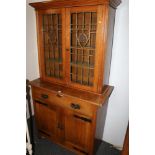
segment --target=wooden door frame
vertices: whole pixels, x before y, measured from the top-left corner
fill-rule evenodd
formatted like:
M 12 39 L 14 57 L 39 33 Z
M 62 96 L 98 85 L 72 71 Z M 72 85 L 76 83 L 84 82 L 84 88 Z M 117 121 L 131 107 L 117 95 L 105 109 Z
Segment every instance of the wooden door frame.
M 37 35 L 38 51 L 39 68 L 40 76 L 40 78 L 44 81 L 48 81 L 48 82 L 64 84 L 66 83 L 65 80 L 66 82 L 65 71 L 66 67 L 65 63 L 66 65 L 65 58 L 65 38 L 64 40 L 65 34 L 65 9 L 63 8 L 59 8 L 61 9 L 54 9 L 40 10 L 36 10 L 36 14 L 37 30 Z M 61 79 L 57 79 L 53 77 L 50 77 L 46 76 L 45 72 L 45 68 L 44 53 L 43 36 L 42 27 L 43 29 L 42 24 L 42 15 L 45 14 L 51 14 L 54 13 L 60 13 L 62 16 L 62 58 L 63 74 L 63 78 Z
M 55 126 L 56 124 L 55 128 L 56 126 L 55 130 L 56 128 L 57 130 L 57 124 L 59 121 L 59 108 L 60 107 L 56 106 L 51 107 L 53 106 L 48 107 L 44 106 L 44 104 L 47 105 L 45 104 L 49 105 L 51 104 L 45 103 L 43 102 L 35 99 L 33 100 L 34 106 L 34 111 L 36 116 L 37 114 L 37 118 L 35 115 L 36 120 L 34 121 L 36 121 L 36 125 L 38 129 L 40 129 L 39 126 L 40 121 L 39 118 L 40 116 L 38 115 L 40 115 L 37 111 L 37 107 L 38 105 L 41 109 L 44 108 L 50 111 L 55 111 L 56 115 L 56 121 L 57 119 Z M 56 131 L 55 135 L 51 136 L 49 133 L 49 136 L 46 138 L 49 138 L 56 139 L 58 135 L 58 131 L 56 130 Z M 39 104 L 39 102 L 41 103 L 43 104 Z
M 103 7 L 99 5 L 100 6 L 92 6 L 78 7 L 66 8 L 66 59 L 67 57 L 66 63 L 67 69 L 66 74 L 67 84 L 71 87 L 85 90 L 92 91 L 97 93 L 98 89 L 98 83 L 99 71 L 99 67 L 101 63 L 100 59 L 100 55 L 101 51 L 100 50 L 100 46 L 102 46 L 102 39 L 99 39 L 99 38 L 102 28 L 103 21 L 102 23 L 101 20 L 103 18 L 102 9 L 99 9 Z M 82 11 L 92 11 L 92 12 L 96 11 L 97 13 L 97 22 L 96 39 L 96 43 L 95 58 L 94 75 L 93 86 L 87 86 L 72 82 L 70 79 L 70 13 L 73 12 L 79 12 Z

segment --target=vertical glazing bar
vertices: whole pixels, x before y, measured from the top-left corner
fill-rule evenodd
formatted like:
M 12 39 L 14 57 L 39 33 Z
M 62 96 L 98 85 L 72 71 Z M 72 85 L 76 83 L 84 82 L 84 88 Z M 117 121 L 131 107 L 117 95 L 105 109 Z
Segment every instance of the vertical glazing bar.
M 82 61 L 81 74 L 81 84 L 83 84 L 83 72 L 84 58 L 84 50 L 82 46 Z M 85 21 L 85 13 L 83 11 L 83 15 L 82 28 L 82 33 L 84 33 Z
M 50 27 L 51 31 L 49 35 L 51 35 L 52 34 L 53 36 L 53 30 L 52 21 L 53 23 L 52 18 L 52 14 L 50 14 L 51 22 L 51 23 Z M 52 48 L 51 53 L 52 57 L 50 61 L 52 61 L 53 57 L 53 51 L 54 47 L 53 49 L 53 43 L 50 37 L 50 45 Z M 53 70 L 51 74 L 51 68 L 50 70 L 50 76 L 53 76 Z M 54 62 L 51 62 L 51 65 L 53 69 L 53 66 Z
M 48 59 L 49 65 L 50 77 L 51 75 L 51 62 L 49 61 L 50 59 L 50 37 L 48 37 L 48 46 L 47 44 L 48 48 Z M 47 19 L 48 25 L 47 33 L 50 33 L 50 20 L 49 22 L 50 15 L 47 15 Z
M 53 42 L 52 40 L 53 53 L 53 58 L 54 56 L 53 61 L 54 59 L 53 64 L 53 75 L 55 78 L 55 48 L 53 47 L 55 47 Z M 52 30 L 53 33 L 53 37 L 54 35 L 54 20 L 53 16 L 54 14 L 51 15 L 52 19 L 52 23 L 53 31 Z
M 91 37 L 90 33 L 92 26 L 91 28 L 92 24 L 91 26 L 92 20 L 92 12 L 90 12 L 90 17 L 89 30 L 89 47 L 91 47 Z M 89 51 L 88 56 L 88 85 L 90 85 L 89 79 L 90 73 L 90 49 L 87 51 Z
M 59 19 L 58 14 L 56 14 L 57 16 L 57 45 L 58 59 L 58 64 L 57 62 L 58 70 L 58 76 L 60 79 L 60 71 L 59 66 L 60 60 L 59 62 L 60 58 L 59 47 L 58 42 L 59 44 L 59 33 L 58 35 L 59 31 L 58 29 Z
M 46 49 L 45 51 L 45 45 L 46 47 L 45 42 L 45 15 L 42 15 L 43 19 L 43 32 L 44 46 L 44 53 L 45 65 L 44 63 L 45 67 L 45 71 L 47 75 L 47 63 L 45 53 Z
M 74 46 L 76 46 L 75 53 L 75 61 L 77 65 L 78 52 L 77 49 L 77 36 L 78 26 L 77 13 L 76 11 L 76 39 L 75 37 L 76 41 L 76 45 Z M 75 79 L 76 83 L 78 78 L 77 70 L 77 66 L 75 66 L 76 72 L 76 76 L 75 74 L 76 80 Z
M 73 81 L 73 69 L 71 68 L 73 68 L 71 63 L 72 61 L 72 57 L 71 52 L 72 54 L 72 49 L 70 47 L 70 52 L 71 50 L 70 55 L 70 80 Z M 72 47 L 72 32 L 73 32 L 72 28 L 71 24 L 72 26 L 72 14 L 70 14 L 70 44 Z

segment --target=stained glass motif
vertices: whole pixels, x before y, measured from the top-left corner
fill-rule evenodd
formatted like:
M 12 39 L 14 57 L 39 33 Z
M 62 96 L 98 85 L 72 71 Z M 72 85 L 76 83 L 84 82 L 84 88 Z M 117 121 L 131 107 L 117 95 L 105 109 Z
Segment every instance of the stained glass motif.
M 44 46 L 44 50 L 45 56 L 44 54 L 45 60 L 45 72 L 46 76 L 51 77 L 58 78 L 58 79 L 62 78 L 62 27 L 61 14 L 44 14 L 43 17 L 43 34 Z
M 77 83 L 84 85 L 93 86 L 94 75 L 95 55 L 96 36 L 97 22 L 97 16 L 96 12 L 79 12 L 75 13 L 71 13 L 71 26 L 70 24 L 71 30 L 71 45 L 70 49 L 71 53 L 70 52 L 71 62 L 71 74 L 70 72 L 71 81 Z

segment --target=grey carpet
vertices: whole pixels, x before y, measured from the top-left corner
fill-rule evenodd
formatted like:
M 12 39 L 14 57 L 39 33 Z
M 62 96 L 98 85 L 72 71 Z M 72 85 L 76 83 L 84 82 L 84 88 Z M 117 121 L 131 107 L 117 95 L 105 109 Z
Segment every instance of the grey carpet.
M 42 139 L 38 141 L 37 140 L 35 147 L 35 155 L 76 155 L 75 153 L 68 151 L 68 150 L 61 147 L 47 140 L 43 139 Z M 96 151 L 96 155 L 120 155 L 120 151 L 119 151 L 111 146 L 111 145 L 105 142 L 102 142 L 102 143 L 99 148 L 97 152 Z

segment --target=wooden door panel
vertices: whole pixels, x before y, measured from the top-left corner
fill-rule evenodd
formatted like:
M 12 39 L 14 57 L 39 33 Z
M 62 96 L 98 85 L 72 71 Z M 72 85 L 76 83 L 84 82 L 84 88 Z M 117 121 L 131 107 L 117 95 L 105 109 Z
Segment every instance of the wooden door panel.
M 98 15 L 102 12 L 99 12 L 99 10 L 97 6 L 92 6 L 90 7 L 79 7 L 67 8 L 66 11 L 66 49 L 67 47 L 66 57 L 68 58 L 66 63 L 68 67 L 67 72 L 67 77 L 70 85 L 77 88 L 84 89 L 91 91 L 97 91 L 97 83 L 98 77 L 97 66 L 98 60 L 97 62 L 96 57 L 98 54 L 99 50 L 97 50 L 97 35 L 98 29 L 97 31 L 98 23 Z
M 51 82 L 64 83 L 65 79 L 65 53 L 64 51 L 65 47 L 64 38 L 63 40 L 65 29 L 65 10 L 63 9 L 51 9 L 47 10 L 44 10 L 38 11 L 37 21 L 38 21 L 38 31 L 39 45 L 38 43 L 39 49 L 39 61 L 41 69 L 41 78 L 44 80 Z
M 89 138 L 91 137 L 92 127 L 91 119 L 73 112 L 68 110 L 66 110 L 65 113 L 64 121 L 65 127 L 65 144 L 73 149 L 78 150 L 85 151 L 83 152 L 88 152 L 90 143 L 90 139 Z
M 43 103 L 39 101 L 35 101 L 35 113 L 36 119 L 38 130 L 41 133 L 48 136 L 49 137 L 56 137 L 57 133 L 58 116 L 57 109 L 55 107 L 49 108 L 47 104 L 45 103 Z

